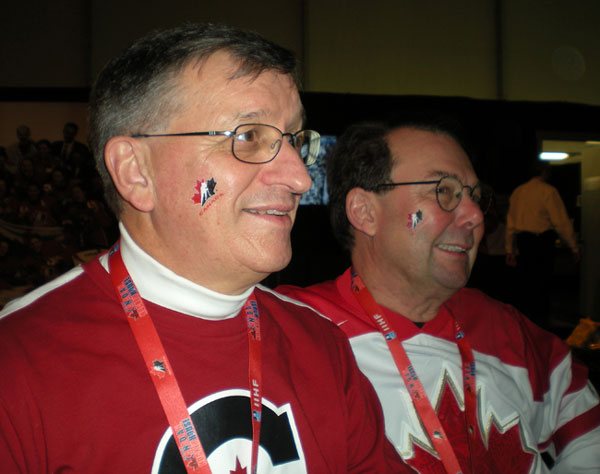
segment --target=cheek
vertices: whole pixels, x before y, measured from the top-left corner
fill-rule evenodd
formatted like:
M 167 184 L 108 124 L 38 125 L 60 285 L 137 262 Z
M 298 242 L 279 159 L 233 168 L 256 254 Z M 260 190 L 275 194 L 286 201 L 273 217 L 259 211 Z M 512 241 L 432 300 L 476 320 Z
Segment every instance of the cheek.
M 445 212 L 438 208 L 422 206 L 414 211 L 414 221 L 415 225 L 414 228 L 407 224 L 411 234 L 414 238 L 418 238 L 419 240 L 427 243 L 427 245 L 434 245 L 440 238 L 446 234 L 448 228 L 452 226 L 453 222 L 452 214 Z

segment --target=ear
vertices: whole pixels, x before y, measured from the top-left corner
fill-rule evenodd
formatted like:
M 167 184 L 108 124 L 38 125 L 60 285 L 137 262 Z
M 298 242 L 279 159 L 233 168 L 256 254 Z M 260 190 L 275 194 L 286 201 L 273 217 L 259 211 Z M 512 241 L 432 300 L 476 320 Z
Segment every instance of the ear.
M 354 188 L 346 195 L 346 212 L 348 220 L 355 229 L 369 236 L 375 235 L 377 229 L 376 210 L 377 202 L 375 198 L 375 193 L 367 191 L 361 188 Z
M 149 212 L 154 208 L 154 200 L 153 183 L 149 169 L 149 150 L 132 137 L 118 136 L 110 139 L 105 148 L 105 164 L 121 197 L 138 211 Z

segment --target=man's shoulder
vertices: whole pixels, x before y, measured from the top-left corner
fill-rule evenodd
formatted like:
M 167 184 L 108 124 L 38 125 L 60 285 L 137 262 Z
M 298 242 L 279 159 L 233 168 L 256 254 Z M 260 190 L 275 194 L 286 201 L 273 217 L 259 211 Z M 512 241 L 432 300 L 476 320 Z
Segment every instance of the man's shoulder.
M 520 315 L 520 313 L 512 306 L 495 299 L 483 292 L 475 288 L 463 287 L 445 303 L 457 317 L 479 317 L 480 314 L 484 314 L 490 318 L 498 317 L 503 318 Z
M 345 354 L 342 359 L 346 357 L 350 350 L 346 335 L 326 314 L 303 302 L 285 295 L 274 290 L 258 286 L 255 293 L 259 307 L 261 320 L 269 319 L 264 323 L 265 331 L 276 332 L 287 341 L 291 352 L 296 350 L 309 354 L 318 355 L 317 359 L 339 360 L 340 354 Z
M 471 301 L 475 303 L 493 306 L 501 306 L 505 304 L 500 301 L 495 299 L 478 289 L 469 287 L 463 287 L 447 301 L 451 301 L 456 298 L 459 297 L 464 300 Z
M 39 366 L 50 366 L 63 367 L 68 357 L 81 351 L 88 344 L 102 344 L 99 340 L 112 341 L 119 324 L 108 324 L 109 315 L 117 307 L 115 297 L 111 299 L 105 288 L 98 284 L 97 278 L 79 266 L 24 296 L 7 304 L 0 316 L 0 345 L 3 349 L 0 353 L 0 361 L 12 377 L 25 377 L 32 376 Z M 110 337 L 102 338 L 102 333 L 109 333 Z M 117 318 L 110 318 L 113 322 Z
M 57 293 L 65 291 L 83 272 L 82 267 L 75 267 L 53 280 L 39 287 L 20 297 L 9 302 L 0 313 L 0 320 L 16 312 L 21 311 L 39 303 L 46 305 L 44 300 L 51 298 Z
M 350 286 L 350 271 L 349 269 L 335 280 L 327 281 L 306 287 L 301 287 L 290 285 L 283 285 L 276 288 L 277 291 L 303 304 L 308 306 L 332 321 L 350 338 L 377 331 L 370 320 L 353 295 Z
M 261 303 L 271 309 L 276 309 L 278 314 L 285 313 L 291 313 L 301 318 L 308 318 L 317 321 L 322 321 L 327 325 L 331 324 L 331 319 L 320 311 L 318 306 L 312 305 L 302 297 L 302 288 L 289 285 L 280 286 L 273 290 L 259 285 L 258 288 L 257 297 Z M 320 322 L 315 324 L 322 324 Z
M 513 191 L 513 195 L 518 195 L 524 193 L 531 194 L 529 193 L 547 192 L 551 192 L 556 191 L 556 188 L 552 185 L 541 179 L 537 178 L 533 178 L 528 181 L 520 185 Z
M 318 309 L 326 300 L 336 300 L 340 297 L 337 289 L 335 280 L 329 280 L 320 283 L 305 287 L 296 286 L 294 285 L 282 285 L 277 287 L 276 291 L 281 294 L 285 295 L 297 301 L 309 304 Z
M 529 188 L 533 185 L 532 181 L 528 181 L 524 183 L 522 183 L 515 188 L 514 189 L 511 194 L 510 197 L 511 200 L 519 198 L 522 194 L 526 193 Z
M 463 288 L 447 301 L 446 306 L 466 331 L 474 350 L 478 350 L 485 353 L 498 355 L 506 362 L 520 366 L 532 363 L 535 358 L 540 366 L 546 364 L 555 365 L 561 361 L 568 352 L 568 348 L 558 337 L 536 325 L 514 307 L 509 304 L 498 301 L 478 290 L 470 288 Z
M 276 291 L 296 301 L 309 306 L 318 312 L 323 314 L 337 324 L 339 323 L 338 318 L 340 312 L 349 310 L 349 306 L 352 301 L 348 301 L 349 287 L 348 271 L 334 280 L 330 280 L 304 287 L 289 285 L 282 285 L 276 288 Z M 348 294 L 342 291 L 345 287 L 346 280 L 348 280 Z
M 335 334 L 340 333 L 339 329 L 343 330 L 345 337 L 352 337 L 373 329 L 369 327 L 364 329 L 364 324 L 356 314 L 357 310 L 353 305 L 358 305 L 354 300 L 347 301 L 347 295 L 339 294 L 337 280 L 322 282 L 305 288 L 289 285 L 283 285 L 273 290 L 268 290 L 271 298 L 277 300 L 276 305 L 286 308 L 284 313 L 292 313 L 292 317 L 287 321 L 294 321 L 306 326 L 311 325 L 319 325 L 323 331 L 323 326 L 331 328 Z M 277 314 L 283 314 L 280 308 Z
M 526 317 L 510 304 L 504 303 L 493 298 L 477 289 L 471 288 L 463 288 L 447 301 L 445 305 L 453 316 L 463 327 L 471 335 L 478 338 L 479 342 L 498 340 L 502 338 L 506 338 L 516 341 L 523 341 L 525 328 L 528 326 Z
M 84 267 L 80 265 L 73 268 L 55 279 L 8 303 L 0 313 L 0 324 L 21 326 L 21 321 L 51 318 L 52 316 L 64 317 L 85 304 L 90 304 L 98 299 L 97 295 L 103 291 L 99 289 L 97 274 L 103 271 L 98 259 L 89 263 Z

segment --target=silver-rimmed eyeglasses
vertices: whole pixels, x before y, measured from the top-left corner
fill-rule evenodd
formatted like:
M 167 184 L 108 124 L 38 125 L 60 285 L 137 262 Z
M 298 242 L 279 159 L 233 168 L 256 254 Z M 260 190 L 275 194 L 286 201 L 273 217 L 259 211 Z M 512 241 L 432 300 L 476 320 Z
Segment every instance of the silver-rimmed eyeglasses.
M 279 152 L 285 139 L 294 147 L 305 165 L 311 165 L 317 160 L 320 144 L 320 134 L 312 130 L 303 130 L 293 133 L 284 133 L 275 126 L 259 123 L 240 124 L 231 131 L 211 131 L 163 134 L 140 134 L 132 135 L 133 138 L 167 137 L 204 136 L 224 136 L 232 138 L 232 154 L 240 161 L 253 164 L 263 164 L 272 161 Z
M 383 183 L 376 186 L 377 191 L 382 188 L 409 185 L 415 185 L 436 184 L 436 195 L 437 201 L 441 209 L 447 212 L 451 212 L 458 207 L 463 195 L 463 190 L 467 189 L 470 197 L 480 208 L 485 215 L 491 202 L 491 197 L 490 193 L 484 191 L 482 187 L 479 183 L 473 187 L 463 184 L 457 177 L 447 175 L 438 180 L 407 182 L 397 182 Z

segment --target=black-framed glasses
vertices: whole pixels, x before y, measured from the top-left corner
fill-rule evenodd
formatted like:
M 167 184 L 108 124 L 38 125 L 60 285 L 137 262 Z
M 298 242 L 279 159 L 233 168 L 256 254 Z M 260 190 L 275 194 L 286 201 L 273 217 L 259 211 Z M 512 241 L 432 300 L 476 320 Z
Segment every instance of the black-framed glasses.
M 293 133 L 284 133 L 275 126 L 259 123 L 240 124 L 233 131 L 212 131 L 160 134 L 140 134 L 132 135 L 133 138 L 167 137 L 204 136 L 224 136 L 232 138 L 232 153 L 237 160 L 252 164 L 263 164 L 272 161 L 278 154 L 285 138 L 295 149 L 306 166 L 311 165 L 317 160 L 320 144 L 320 134 L 313 130 L 303 130 Z
M 483 190 L 482 186 L 479 184 L 473 187 L 464 184 L 457 178 L 453 176 L 444 176 L 438 180 L 407 182 L 397 182 L 383 183 L 376 186 L 377 191 L 382 188 L 409 185 L 415 185 L 436 184 L 436 195 L 437 201 L 441 209 L 447 212 L 451 212 L 458 207 L 463 195 L 463 190 L 467 189 L 470 197 L 480 208 L 485 215 L 491 202 L 491 195 Z

